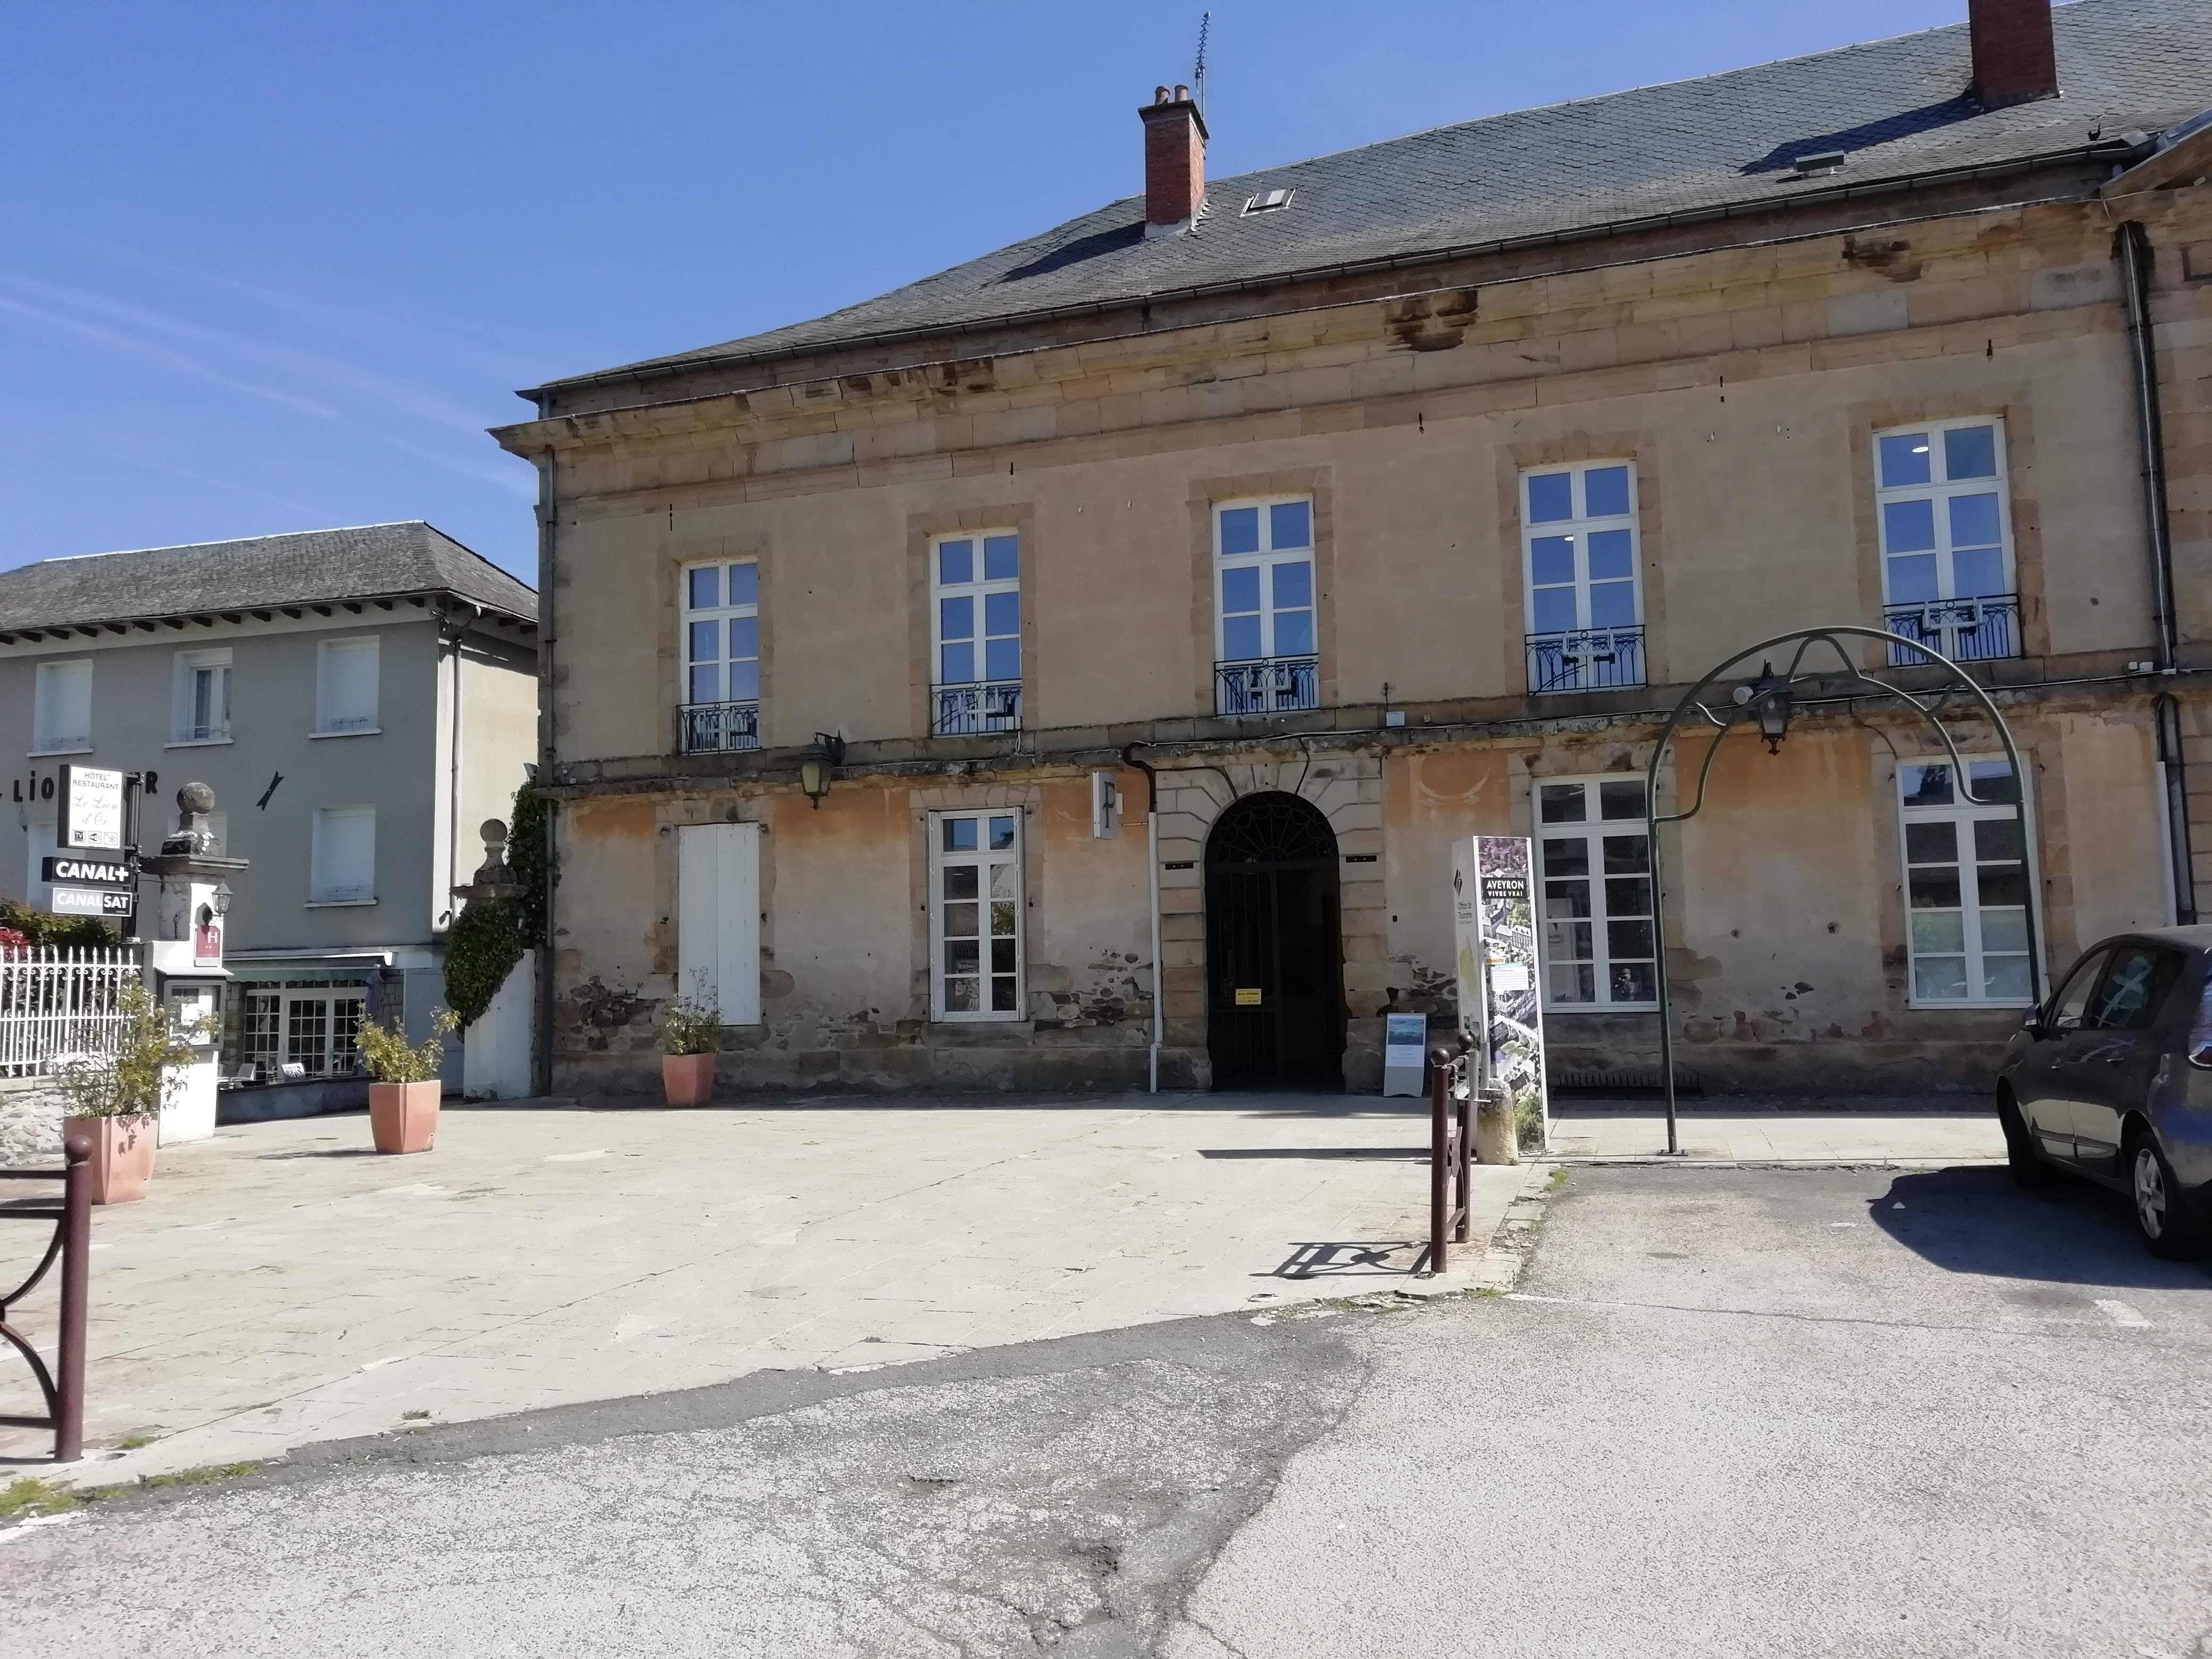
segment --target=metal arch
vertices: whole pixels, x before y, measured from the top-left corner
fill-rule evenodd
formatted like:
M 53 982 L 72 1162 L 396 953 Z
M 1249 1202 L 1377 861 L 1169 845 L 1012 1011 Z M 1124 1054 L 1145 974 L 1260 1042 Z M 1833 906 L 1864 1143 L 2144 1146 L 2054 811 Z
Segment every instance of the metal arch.
M 1784 633 L 1746 648 L 1711 670 L 1679 700 L 1662 728 L 1647 767 L 1645 817 L 1653 890 L 1653 926 L 1668 1154 L 1679 1154 L 1675 1067 L 1660 825 L 1682 823 L 1702 811 L 1709 775 L 1721 742 L 1739 720 L 1752 717 L 1774 696 L 1789 694 L 1802 680 L 1843 681 L 1905 702 L 1925 719 L 1944 744 L 1961 797 L 1971 805 L 2001 805 L 1977 800 L 1956 744 L 1934 708 L 1936 699 L 1960 686 L 1971 692 L 1998 734 L 2013 775 L 2014 817 L 2021 837 L 2023 876 L 2028 884 L 2025 915 L 2032 997 L 2039 1004 L 2045 993 L 2046 980 L 2038 927 L 2035 845 L 2027 809 L 2028 783 L 2015 743 L 1992 697 L 1960 665 L 1923 642 L 1877 629 L 1856 625 L 1835 625 Z M 1716 728 L 1698 773 L 1692 805 L 1663 816 L 1657 811 L 1659 770 L 1678 728 L 1692 708 Z M 1881 641 L 1917 653 L 1948 671 L 1952 682 L 1924 699 L 1865 672 L 1845 651 L 1840 637 Z M 1778 683 L 1718 716 L 1700 699 L 1716 682 L 1734 677 L 1742 665 L 1795 642 L 1796 648 Z M 1839 663 L 1839 672 L 1800 673 L 1808 652 L 1816 643 L 1827 645 Z

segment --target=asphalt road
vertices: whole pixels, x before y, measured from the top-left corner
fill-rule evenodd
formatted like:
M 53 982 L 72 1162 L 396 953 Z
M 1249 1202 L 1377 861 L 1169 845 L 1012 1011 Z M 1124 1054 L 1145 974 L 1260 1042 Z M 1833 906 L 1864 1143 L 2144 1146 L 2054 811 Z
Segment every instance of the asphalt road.
M 424 1647 L 475 1655 L 1165 1655 L 1176 1659 L 1494 1655 L 2212 1655 L 2212 1277 L 2141 1253 L 2118 1201 L 2084 1188 L 2018 1194 L 2001 1173 L 1606 1169 L 1573 1174 L 1516 1297 L 1302 1318 L 1230 1315 L 840 1376 L 806 1371 L 349 1444 L 237 1482 L 137 1498 L 0 1539 L 0 1645 L 10 1655 L 377 1655 Z

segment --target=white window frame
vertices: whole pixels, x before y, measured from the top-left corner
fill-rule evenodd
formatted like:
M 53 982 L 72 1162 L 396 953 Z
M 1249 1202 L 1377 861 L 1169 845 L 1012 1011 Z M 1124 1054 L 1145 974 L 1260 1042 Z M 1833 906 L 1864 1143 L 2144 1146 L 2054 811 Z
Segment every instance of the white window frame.
M 1528 638 L 1530 691 L 1567 691 L 1642 685 L 1647 681 L 1641 635 L 1645 624 L 1639 519 L 1640 481 L 1635 459 L 1617 456 L 1568 464 L 1524 468 L 1519 477 L 1525 631 Z M 1626 580 L 1632 589 L 1629 621 L 1593 623 L 1593 589 L 1601 583 L 1590 573 L 1590 538 L 1598 533 L 1626 532 L 1628 539 L 1628 576 L 1602 579 L 1608 587 Z M 1563 538 L 1572 544 L 1572 584 L 1543 583 L 1546 593 L 1571 589 L 1574 608 L 1573 623 L 1565 629 L 1539 626 L 1538 542 Z M 1594 514 L 1588 509 L 1588 478 L 1591 473 L 1619 470 L 1626 473 L 1627 506 L 1623 513 Z M 1571 513 L 1566 519 L 1534 520 L 1532 494 L 1536 479 L 1567 477 Z M 1537 641 L 1558 642 L 1540 650 Z
M 372 805 L 316 808 L 311 822 L 310 876 L 309 905 L 319 908 L 375 904 L 376 835 L 375 829 L 376 810 Z M 327 838 L 333 833 L 330 826 L 341 820 L 356 821 L 365 817 L 368 824 L 368 865 L 367 883 L 335 881 L 332 878 L 340 873 L 328 867 L 333 855 Z
M 927 823 L 929 848 L 927 911 L 930 956 L 931 1018 L 939 1023 L 1016 1023 L 1026 1018 L 1025 904 L 1024 858 L 1026 815 L 1019 805 L 929 813 Z M 1012 908 L 1012 1007 L 993 1008 L 993 979 L 1005 976 L 987 957 L 994 942 L 990 910 L 994 903 L 1009 902 L 1002 889 L 1010 886 Z M 959 1010 L 950 1006 L 948 960 L 951 945 L 974 937 L 977 945 L 977 1008 Z M 948 871 L 975 869 L 978 933 L 947 936 L 947 907 L 970 902 L 949 896 Z M 947 849 L 947 825 L 960 820 L 975 821 L 976 848 L 973 852 Z M 1012 847 L 994 849 L 990 845 L 993 819 L 1012 821 Z M 1010 872 L 994 891 L 994 877 L 1000 869 Z
M 168 747 L 192 746 L 232 743 L 233 661 L 231 650 L 225 648 L 175 653 L 173 681 L 172 735 Z M 214 692 L 210 720 L 204 723 L 198 719 L 199 679 L 203 674 L 210 676 Z
M 1640 793 L 1646 784 L 1643 773 L 1613 773 L 1531 778 L 1529 809 L 1536 867 L 1540 955 L 1544 1008 L 1564 1014 L 1656 1010 L 1656 994 L 1648 999 L 1614 998 L 1610 969 L 1615 963 L 1656 963 L 1656 956 L 1613 955 L 1608 929 L 1611 922 L 1643 923 L 1656 935 L 1654 912 L 1613 914 L 1604 866 L 1603 841 L 1607 836 L 1646 837 L 1646 817 L 1604 819 L 1595 815 L 1601 809 L 1599 786 L 1635 784 Z M 1594 1001 L 1565 1000 L 1553 994 L 1553 924 L 1586 923 L 1591 927 Z M 1543 819 L 1543 789 L 1577 787 L 1583 792 L 1585 817 L 1579 823 L 1547 823 Z M 1552 916 L 1550 882 L 1587 880 L 1590 914 L 1585 917 Z M 1586 875 L 1553 875 L 1546 854 L 1547 841 L 1580 839 L 1587 848 Z M 1643 879 L 1648 904 L 1656 899 L 1647 840 L 1643 872 L 1624 872 L 1609 878 L 1613 880 Z
M 682 747 L 687 751 L 759 747 L 759 713 L 764 667 L 759 628 L 761 568 L 757 557 L 726 556 L 686 562 L 678 571 L 676 702 L 678 708 L 735 708 L 753 710 L 749 726 L 718 718 L 702 724 L 686 717 Z M 731 620 L 755 619 L 754 657 L 732 659 L 724 648 L 714 660 L 720 696 L 696 702 L 693 698 L 692 626 L 696 623 L 714 622 L 718 641 L 727 641 L 726 628 Z M 726 596 L 729 569 L 741 567 L 753 570 L 753 601 L 695 607 L 690 602 L 694 572 L 711 569 L 717 572 L 717 596 Z M 727 673 L 734 662 L 750 662 L 754 667 L 755 690 L 750 697 L 728 696 Z M 712 742 L 694 740 L 711 732 Z
M 1224 714 L 1263 713 L 1318 708 L 1321 599 L 1318 586 L 1318 523 L 1313 496 L 1304 493 L 1226 499 L 1212 503 L 1212 606 L 1215 628 L 1216 713 Z M 1259 610 L 1233 613 L 1239 618 L 1256 614 L 1260 626 L 1260 655 L 1230 655 L 1227 637 L 1231 617 L 1225 605 L 1229 573 L 1244 569 L 1258 571 Z M 1229 513 L 1255 510 L 1259 545 L 1249 552 L 1224 552 L 1224 521 Z M 1302 504 L 1306 509 L 1307 538 L 1303 545 L 1275 547 L 1273 507 Z M 1308 604 L 1279 607 L 1276 602 L 1277 569 L 1299 565 L 1306 568 Z M 1279 635 L 1280 617 L 1303 611 L 1307 617 L 1310 638 L 1307 649 L 1285 650 Z M 1242 669 L 1234 696 L 1225 670 Z
M 2037 975 L 2032 951 L 1986 952 L 1978 871 L 1981 860 L 1972 860 L 1978 875 L 1971 881 L 1966 872 L 1970 863 L 1962 854 L 1955 867 L 1960 871 L 1961 951 L 1923 947 L 1915 937 L 1912 878 L 1914 865 L 1907 826 L 1915 823 L 1950 822 L 1960 827 L 1956 838 L 1961 849 L 1972 843 L 1972 824 L 1978 820 L 2013 821 L 2013 805 L 1974 805 L 1960 801 L 1957 780 L 1954 778 L 1954 804 L 1948 806 L 1907 806 L 1905 797 L 1908 768 L 1951 766 L 1948 755 L 1908 756 L 1897 763 L 1892 788 L 1898 817 L 1898 842 L 1906 951 L 1907 1006 L 1913 1009 L 2027 1008 L 2034 1005 Z M 1970 994 L 1964 998 L 1923 997 L 1918 994 L 1918 963 L 1923 956 L 1947 957 L 1962 954 Z M 1975 988 L 1984 985 L 1984 963 L 1986 953 L 2018 957 L 2028 963 L 2027 991 L 2016 996 L 1996 996 Z M 2028 835 L 2024 863 L 2029 902 L 2023 917 L 2032 914 L 2035 927 L 2026 931 L 2030 940 L 2041 939 L 2040 885 L 2035 854 L 2034 805 L 2030 779 L 2021 782 Z M 2008 764 L 2003 754 L 1961 753 L 1970 780 L 1975 765 Z M 1928 907 L 1920 914 L 1936 915 L 1949 907 Z
M 930 542 L 933 711 L 933 732 L 961 734 L 1013 731 L 1021 724 L 1021 702 L 1027 666 L 1020 616 L 1020 534 L 1008 527 L 937 535 Z M 947 641 L 944 624 L 946 601 L 963 599 L 971 601 L 973 633 L 966 641 Z M 946 547 L 965 542 L 971 544 L 971 579 L 963 583 L 945 580 L 943 562 Z M 1015 625 L 1012 635 L 988 633 L 987 622 L 991 596 L 1015 595 Z M 1016 574 L 1011 577 L 988 577 L 988 542 L 1008 539 L 1014 543 Z M 988 672 L 988 643 L 1012 639 L 1016 654 L 1016 672 L 1011 677 Z M 973 654 L 974 674 L 963 680 L 946 674 L 945 653 L 949 645 L 967 644 Z M 945 695 L 961 690 L 969 693 L 966 698 Z
M 374 635 L 318 641 L 314 726 L 311 736 L 318 738 L 374 735 L 380 732 L 381 682 L 380 636 Z M 372 692 L 368 713 L 334 714 L 331 664 L 339 653 L 354 653 L 367 655 L 371 662 Z
M 93 659 L 87 657 L 37 663 L 34 672 L 33 721 L 29 754 L 34 756 L 92 752 L 91 722 L 94 668 Z M 55 706 L 62 694 L 55 689 L 65 674 L 74 676 L 82 673 L 83 686 L 83 732 L 66 732 L 53 730 L 58 713 Z
M 1960 660 L 1990 660 L 2019 656 L 2024 651 L 2004 421 L 1996 415 L 1980 415 L 1882 428 L 1871 434 L 1884 629 Z M 1960 547 L 1953 537 L 1952 500 L 1993 495 L 1996 504 L 1996 547 L 2000 566 L 1996 590 L 1964 592 L 1955 564 Z M 1995 476 L 1949 479 L 1948 434 L 1983 427 L 1990 430 Z M 1899 552 L 1892 548 L 1892 508 L 1914 501 L 1929 501 L 1934 546 Z M 1887 485 L 1885 448 L 1893 441 L 1917 437 L 1925 441 L 1909 453 L 1927 453 L 1931 477 L 1927 483 Z M 1913 599 L 1900 597 L 1893 583 L 1893 558 L 1923 556 L 1934 560 L 1935 593 Z M 1929 659 L 1909 646 L 1893 644 L 1887 649 L 1891 662 L 1903 666 L 1925 663 Z M 1990 545 L 1978 540 L 1965 544 L 1970 550 Z

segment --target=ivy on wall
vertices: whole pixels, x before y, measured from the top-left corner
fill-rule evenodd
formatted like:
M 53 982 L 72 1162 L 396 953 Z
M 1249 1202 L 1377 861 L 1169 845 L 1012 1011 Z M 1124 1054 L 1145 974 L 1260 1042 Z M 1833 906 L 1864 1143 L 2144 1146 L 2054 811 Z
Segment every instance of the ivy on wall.
M 543 943 L 546 915 L 548 805 L 525 784 L 514 799 L 507 854 L 508 863 L 524 892 L 512 899 L 470 902 L 447 933 L 445 960 L 445 1000 L 464 1030 L 478 1019 L 526 951 Z

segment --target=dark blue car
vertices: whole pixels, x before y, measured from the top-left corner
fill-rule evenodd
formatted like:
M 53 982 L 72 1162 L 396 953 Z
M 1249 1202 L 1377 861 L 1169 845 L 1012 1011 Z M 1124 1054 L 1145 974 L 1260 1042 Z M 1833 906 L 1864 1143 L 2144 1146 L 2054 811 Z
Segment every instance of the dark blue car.
M 2202 1254 L 2212 1240 L 2212 926 L 2132 932 L 2102 941 L 2084 953 L 2010 1041 L 2000 1067 L 1996 1102 L 2014 1177 L 2023 1184 L 2038 1184 L 2066 1170 L 2128 1194 L 2144 1243 L 2158 1256 L 2183 1257 Z

